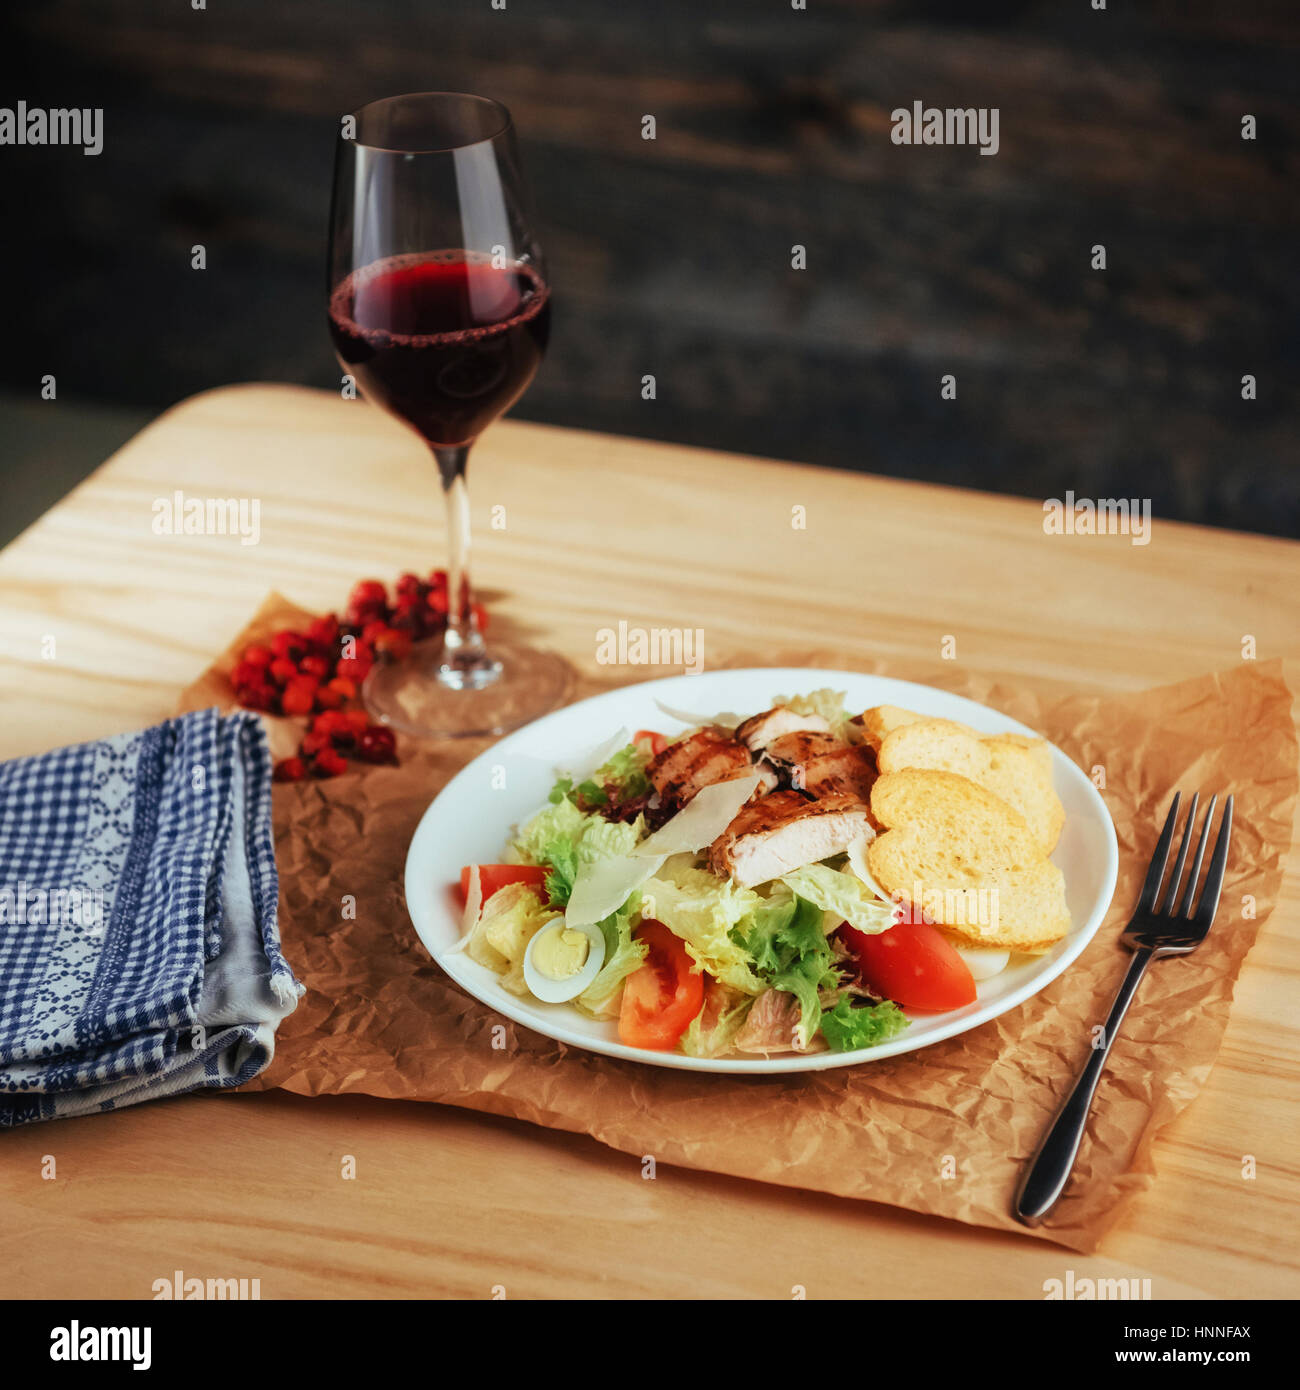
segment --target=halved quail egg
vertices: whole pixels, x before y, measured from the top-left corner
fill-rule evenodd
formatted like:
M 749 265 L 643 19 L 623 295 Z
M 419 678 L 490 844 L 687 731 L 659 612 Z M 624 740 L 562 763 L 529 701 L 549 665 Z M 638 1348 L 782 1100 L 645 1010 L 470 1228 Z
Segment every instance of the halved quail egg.
M 558 1003 L 574 999 L 588 987 L 603 965 L 605 950 L 604 938 L 598 925 L 576 927 L 567 925 L 563 918 L 558 918 L 537 932 L 530 941 L 524 955 L 523 970 L 525 982 L 532 995 L 545 1002 Z
M 992 978 L 1006 968 L 1010 958 L 1010 950 L 990 947 L 977 948 L 958 946 L 954 943 L 954 947 L 968 967 L 974 980 L 978 982 Z

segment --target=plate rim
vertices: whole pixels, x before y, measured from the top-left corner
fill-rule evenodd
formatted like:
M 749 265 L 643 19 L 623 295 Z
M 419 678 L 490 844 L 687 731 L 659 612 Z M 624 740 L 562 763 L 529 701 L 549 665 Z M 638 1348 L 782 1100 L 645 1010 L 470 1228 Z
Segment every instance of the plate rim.
M 408 844 L 403 880 L 406 913 L 416 936 L 436 966 L 479 1003 L 540 1035 L 565 1046 L 636 1063 L 679 1070 L 735 1075 L 813 1072 L 865 1064 L 929 1047 L 990 1023 L 1042 991 L 1070 967 L 1094 939 L 1112 904 L 1118 879 L 1118 841 L 1108 807 L 1090 778 L 1053 742 L 1046 740 L 1054 755 L 1068 767 L 1093 804 L 1106 833 L 1106 859 L 1099 896 L 1086 922 L 1069 933 L 1067 949 L 1047 967 L 999 1000 L 974 1008 L 977 1018 L 956 1010 L 954 1018 L 928 1031 L 922 1040 L 904 1033 L 880 1045 L 848 1051 L 747 1057 L 698 1058 L 674 1051 L 659 1052 L 573 1033 L 558 1023 L 551 1032 L 527 1005 L 512 998 L 486 1000 L 447 963 L 448 947 L 437 951 L 412 904 L 421 900 L 413 889 L 417 851 L 431 837 L 436 808 L 506 745 L 555 715 L 616 700 L 634 691 L 646 692 L 700 677 L 681 674 L 625 684 L 558 707 L 494 741 L 454 775 L 426 806 Z M 869 672 L 813 667 L 722 667 L 706 673 L 715 676 L 741 676 L 789 681 L 793 675 L 826 677 L 822 685 L 833 685 L 835 678 L 870 679 L 942 695 L 991 714 L 1006 725 L 1005 732 L 1018 732 L 1041 738 L 1041 734 L 994 707 L 938 687 Z

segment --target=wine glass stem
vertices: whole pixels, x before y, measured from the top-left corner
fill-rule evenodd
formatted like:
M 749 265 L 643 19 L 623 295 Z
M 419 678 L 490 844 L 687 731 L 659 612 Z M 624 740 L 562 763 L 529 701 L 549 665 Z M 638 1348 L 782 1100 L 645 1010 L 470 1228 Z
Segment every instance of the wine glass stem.
M 501 665 L 489 657 L 474 613 L 469 584 L 470 516 L 466 474 L 469 446 L 433 449 L 439 469 L 447 510 L 448 550 L 448 615 L 441 662 L 437 674 L 443 684 L 456 689 L 480 689 L 496 680 L 501 672 Z

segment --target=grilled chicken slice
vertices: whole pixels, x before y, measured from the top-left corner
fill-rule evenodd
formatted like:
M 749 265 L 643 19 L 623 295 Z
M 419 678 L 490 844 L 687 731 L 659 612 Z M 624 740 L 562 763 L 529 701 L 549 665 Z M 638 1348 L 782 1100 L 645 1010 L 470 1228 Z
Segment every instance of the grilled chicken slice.
M 868 807 L 871 790 L 878 776 L 874 755 L 868 749 L 861 747 L 845 747 L 815 758 L 802 769 L 801 787 L 804 791 L 820 800 L 830 796 L 847 796 Z
M 823 717 L 815 714 L 803 715 L 781 705 L 744 721 L 736 730 L 736 737 L 756 755 L 760 753 L 775 739 L 787 734 L 803 731 L 829 734 L 829 725 Z
M 869 824 L 867 808 L 849 796 L 832 796 L 813 802 L 794 790 L 780 790 L 747 803 L 710 848 L 711 866 L 720 877 L 730 875 L 743 886 L 753 886 L 845 851 Z
M 716 729 L 704 729 L 665 748 L 648 766 L 647 775 L 662 802 L 678 806 L 686 805 L 704 786 L 729 780 L 753 771 L 748 753 L 744 746 Z
M 794 731 L 780 735 L 767 744 L 762 755 L 780 770 L 791 773 L 804 767 L 818 757 L 845 749 L 846 745 L 828 732 L 812 731 Z
M 812 732 L 798 732 L 782 735 L 769 744 L 764 754 L 788 780 L 792 787 L 818 799 L 830 795 L 850 796 L 866 806 L 878 772 L 874 756 L 868 748 L 846 745 L 828 734 Z

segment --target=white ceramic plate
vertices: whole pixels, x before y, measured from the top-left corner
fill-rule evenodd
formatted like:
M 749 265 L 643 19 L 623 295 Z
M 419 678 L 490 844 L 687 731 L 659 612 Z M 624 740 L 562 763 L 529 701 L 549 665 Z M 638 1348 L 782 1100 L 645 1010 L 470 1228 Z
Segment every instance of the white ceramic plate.
M 759 1073 L 812 1071 L 862 1063 L 914 1050 L 979 1026 L 1020 1004 L 1048 984 L 1076 959 L 1094 935 L 1112 899 L 1117 877 L 1117 843 L 1110 817 L 1092 782 L 1060 750 L 1052 747 L 1056 788 L 1066 811 L 1066 825 L 1052 858 L 1063 871 L 1073 931 L 1040 958 L 1016 958 L 1004 972 L 979 984 L 976 1003 L 942 1014 L 910 1013 L 911 1025 L 902 1035 L 876 1047 L 857 1051 L 707 1059 L 630 1047 L 618 1042 L 616 1022 L 589 1020 L 570 1004 L 547 1004 L 505 992 L 494 973 L 461 953 L 447 954 L 460 935 L 459 905 L 451 890 L 465 864 L 499 862 L 511 828 L 544 806 L 558 770 L 588 772 L 593 754 L 620 730 L 655 729 L 671 735 L 687 727 L 663 714 L 655 701 L 705 717 L 729 710 L 746 716 L 771 707 L 773 696 L 803 694 L 824 686 L 844 691 L 850 711 L 887 703 L 960 721 L 981 732 L 1035 732 L 985 706 L 926 686 L 856 673 L 814 669 L 750 668 L 676 677 L 629 686 L 565 707 L 503 738 L 460 772 L 433 801 L 416 830 L 406 860 L 405 889 L 408 910 L 421 941 L 448 975 L 491 1009 L 546 1036 L 577 1047 L 653 1065 L 712 1072 Z

